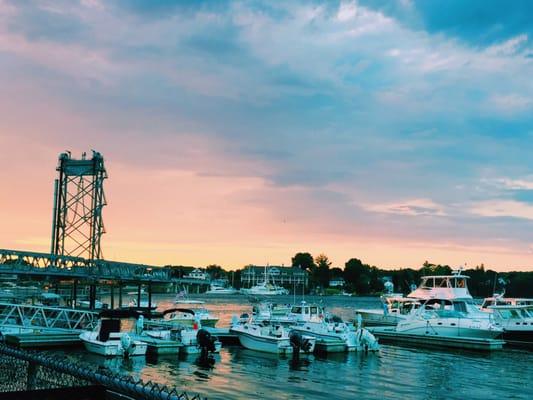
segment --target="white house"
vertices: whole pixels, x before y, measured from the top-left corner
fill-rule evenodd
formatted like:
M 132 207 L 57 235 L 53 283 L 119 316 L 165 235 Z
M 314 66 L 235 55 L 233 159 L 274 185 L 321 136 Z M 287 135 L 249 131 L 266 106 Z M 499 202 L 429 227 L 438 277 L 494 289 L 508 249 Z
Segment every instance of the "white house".
M 196 268 L 188 274 L 184 276 L 184 278 L 195 279 L 203 280 L 207 280 L 209 279 L 209 275 L 205 272 L 197 268 Z
M 332 287 L 343 287 L 345 284 L 345 282 L 343 278 L 341 277 L 335 277 L 337 278 L 332 278 L 329 282 L 329 286 Z

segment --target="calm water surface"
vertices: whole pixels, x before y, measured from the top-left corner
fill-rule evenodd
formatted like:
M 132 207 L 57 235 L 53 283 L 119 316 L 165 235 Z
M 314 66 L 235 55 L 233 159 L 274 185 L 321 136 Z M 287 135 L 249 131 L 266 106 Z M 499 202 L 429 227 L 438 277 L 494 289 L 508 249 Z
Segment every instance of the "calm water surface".
M 317 399 L 321 398 L 342 399 L 527 399 L 531 398 L 533 374 L 533 352 L 510 350 L 491 353 L 445 350 L 433 350 L 382 345 L 379 354 L 348 353 L 331 355 L 324 357 L 310 355 L 301 357 L 298 362 L 293 362 L 291 358 L 260 353 L 233 346 L 223 348 L 212 367 L 203 367 L 197 361 L 197 355 L 160 357 L 156 360 L 137 359 L 133 360 L 107 359 L 80 350 L 70 354 L 85 361 L 106 366 L 115 371 L 126 372 L 143 379 L 178 387 L 191 393 L 199 393 L 210 399 Z M 322 300 L 327 309 L 347 319 L 354 319 L 354 308 L 370 308 L 379 306 L 377 299 L 363 298 L 324 297 L 306 300 Z M 250 311 L 250 306 L 242 296 L 231 296 L 223 298 L 210 299 L 206 306 L 221 318 L 218 326 L 228 326 L 232 315 Z M 161 309 L 174 306 L 168 297 L 156 297 Z M 280 302 L 292 303 L 292 297 L 275 298 Z

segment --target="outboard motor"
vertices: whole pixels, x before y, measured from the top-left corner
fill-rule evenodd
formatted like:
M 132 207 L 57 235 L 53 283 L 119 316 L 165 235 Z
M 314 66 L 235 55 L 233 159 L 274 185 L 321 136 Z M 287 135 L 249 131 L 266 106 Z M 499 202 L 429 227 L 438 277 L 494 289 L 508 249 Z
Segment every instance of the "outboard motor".
M 197 340 L 197 344 L 200 349 L 200 356 L 197 361 L 199 365 L 207 367 L 213 365 L 215 361 L 213 356 L 209 353 L 214 353 L 216 350 L 215 344 L 216 338 L 212 336 L 210 332 L 205 329 L 199 329 L 196 336 Z
M 299 354 L 300 350 L 306 353 L 309 353 L 312 347 L 312 343 L 308 339 L 304 339 L 301 334 L 301 333 L 293 329 L 289 334 L 290 343 L 293 349 L 293 356 Z

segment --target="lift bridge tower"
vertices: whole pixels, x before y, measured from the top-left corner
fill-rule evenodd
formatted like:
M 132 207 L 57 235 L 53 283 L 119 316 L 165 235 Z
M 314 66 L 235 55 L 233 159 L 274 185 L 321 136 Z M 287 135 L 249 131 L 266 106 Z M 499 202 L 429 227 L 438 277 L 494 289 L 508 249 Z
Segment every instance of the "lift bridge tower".
M 93 150 L 92 159 L 87 159 L 84 152 L 81 159 L 72 159 L 70 152 L 60 154 L 57 170 L 59 177 L 55 180 L 52 231 L 51 254 L 80 257 L 92 260 L 103 258 L 101 247 L 101 238 L 105 231 L 102 215 L 102 210 L 106 203 L 103 187 L 103 183 L 107 176 L 103 156 L 99 153 Z

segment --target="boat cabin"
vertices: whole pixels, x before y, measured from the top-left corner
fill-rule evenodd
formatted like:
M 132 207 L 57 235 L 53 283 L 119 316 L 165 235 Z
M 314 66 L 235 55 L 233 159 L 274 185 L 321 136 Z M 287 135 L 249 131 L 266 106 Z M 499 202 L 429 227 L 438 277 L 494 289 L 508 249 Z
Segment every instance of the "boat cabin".
M 451 275 L 435 276 L 425 276 L 421 278 L 421 282 L 417 289 L 412 292 L 406 297 L 422 299 L 438 298 L 451 299 L 472 299 L 472 297 L 468 290 L 467 284 L 467 280 L 469 277 L 458 272 Z
M 314 304 L 308 304 L 303 301 L 300 305 L 296 305 L 292 306 L 288 316 L 289 319 L 300 322 L 315 321 L 319 321 L 323 319 L 324 315 L 324 311 L 322 307 L 318 305 Z

